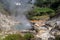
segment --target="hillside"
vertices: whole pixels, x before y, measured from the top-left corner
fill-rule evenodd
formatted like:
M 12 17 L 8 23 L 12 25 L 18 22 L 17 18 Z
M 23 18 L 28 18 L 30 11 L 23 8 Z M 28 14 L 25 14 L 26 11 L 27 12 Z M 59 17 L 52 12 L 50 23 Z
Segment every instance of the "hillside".
M 0 0 L 0 40 L 22 40 L 20 39 L 25 40 L 60 40 L 60 0 Z

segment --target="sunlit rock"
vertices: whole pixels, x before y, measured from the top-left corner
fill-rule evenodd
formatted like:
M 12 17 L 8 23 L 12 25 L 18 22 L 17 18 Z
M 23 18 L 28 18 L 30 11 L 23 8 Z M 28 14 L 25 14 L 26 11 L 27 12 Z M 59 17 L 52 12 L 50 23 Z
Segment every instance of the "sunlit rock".
M 16 20 L 11 18 L 13 17 L 7 15 L 7 16 L 1 13 L 0 14 L 0 27 L 4 27 L 3 28 L 2 30 L 6 31 L 11 30 L 11 26 L 12 27 L 15 25 L 21 23 Z

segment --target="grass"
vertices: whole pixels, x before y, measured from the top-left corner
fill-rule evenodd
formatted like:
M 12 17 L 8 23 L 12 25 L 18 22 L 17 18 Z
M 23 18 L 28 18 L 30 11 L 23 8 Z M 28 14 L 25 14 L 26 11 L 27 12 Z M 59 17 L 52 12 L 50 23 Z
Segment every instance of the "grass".
M 49 8 L 45 8 L 35 7 L 34 11 L 37 12 L 46 12 L 50 11 L 54 12 L 55 11 Z
M 31 17 L 31 20 L 48 20 L 49 18 L 49 16 L 48 15 L 45 15 L 41 16 L 35 16 Z

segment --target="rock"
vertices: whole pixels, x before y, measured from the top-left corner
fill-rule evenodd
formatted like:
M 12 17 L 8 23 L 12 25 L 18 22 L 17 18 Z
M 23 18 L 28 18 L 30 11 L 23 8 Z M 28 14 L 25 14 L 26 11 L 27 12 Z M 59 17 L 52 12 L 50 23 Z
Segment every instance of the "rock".
M 47 39 L 49 40 L 54 40 L 54 39 L 50 37 L 50 38 Z
M 1 30 L 7 31 L 11 29 L 11 27 L 19 23 L 19 22 L 14 19 L 13 17 L 6 15 L 5 15 L 1 13 L 0 14 L 0 27 L 4 28 Z

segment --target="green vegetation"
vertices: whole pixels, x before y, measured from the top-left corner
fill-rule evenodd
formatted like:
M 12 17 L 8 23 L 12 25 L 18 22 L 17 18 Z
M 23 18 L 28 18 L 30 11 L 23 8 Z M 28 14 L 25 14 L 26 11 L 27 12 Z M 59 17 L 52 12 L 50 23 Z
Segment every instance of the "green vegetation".
M 60 0 L 36 0 L 35 6 L 34 6 L 33 10 L 30 11 L 27 15 L 28 19 L 33 20 L 47 20 L 52 17 L 53 17 L 58 14 L 60 13 Z M 29 33 L 25 34 L 23 38 L 20 34 L 11 34 L 5 37 L 3 40 L 30 40 L 35 37 L 31 34 Z M 1 2 L 0 4 L 0 12 L 7 15 L 8 14 L 10 13 L 8 11 L 4 9 L 4 6 Z M 54 40 L 60 40 L 60 36 L 56 36 L 56 39 Z M 16 13 L 16 10 L 15 10 L 11 13 Z M 0 31 L 1 33 L 1 28 Z M 0 39 L 1 40 L 1 37 Z
M 24 38 L 19 34 L 11 34 L 9 35 L 2 40 L 24 40 Z
M 45 8 L 47 7 L 43 8 L 35 7 L 34 11 L 41 12 L 46 12 L 50 11 L 54 12 L 55 11 L 49 8 Z
M 28 13 L 28 18 L 31 19 L 38 19 L 36 20 L 47 18 L 48 20 L 50 16 L 51 17 L 55 16 L 56 12 L 55 14 L 55 11 L 49 8 L 45 8 L 35 7 L 33 10 Z
M 34 9 L 28 13 L 28 18 L 34 20 L 34 19 L 41 19 L 41 18 L 44 19 L 45 18 L 45 15 L 48 18 L 54 17 L 56 15 L 60 13 L 60 0 L 36 0 L 35 4 Z M 42 17 L 41 16 L 42 16 Z M 44 18 L 43 17 L 44 17 Z
M 30 39 L 34 38 L 33 34 L 29 33 L 26 33 L 24 36 L 25 39 L 28 40 L 32 40 Z
M 60 0 L 36 0 L 35 6 L 36 5 L 40 7 L 54 7 L 50 5 L 53 5 L 51 4 L 56 5 L 55 3 L 59 3 L 60 1 Z
M 36 0 L 36 1 L 35 5 L 39 7 L 47 7 L 51 8 L 55 10 L 57 10 L 58 6 L 60 6 L 60 0 Z
M 60 35 L 58 36 L 56 36 L 55 40 L 60 40 Z
M 23 36 L 22 36 L 19 34 L 10 34 L 3 39 L 4 40 L 32 40 L 30 39 L 34 38 L 33 34 L 29 33 L 27 33 Z

